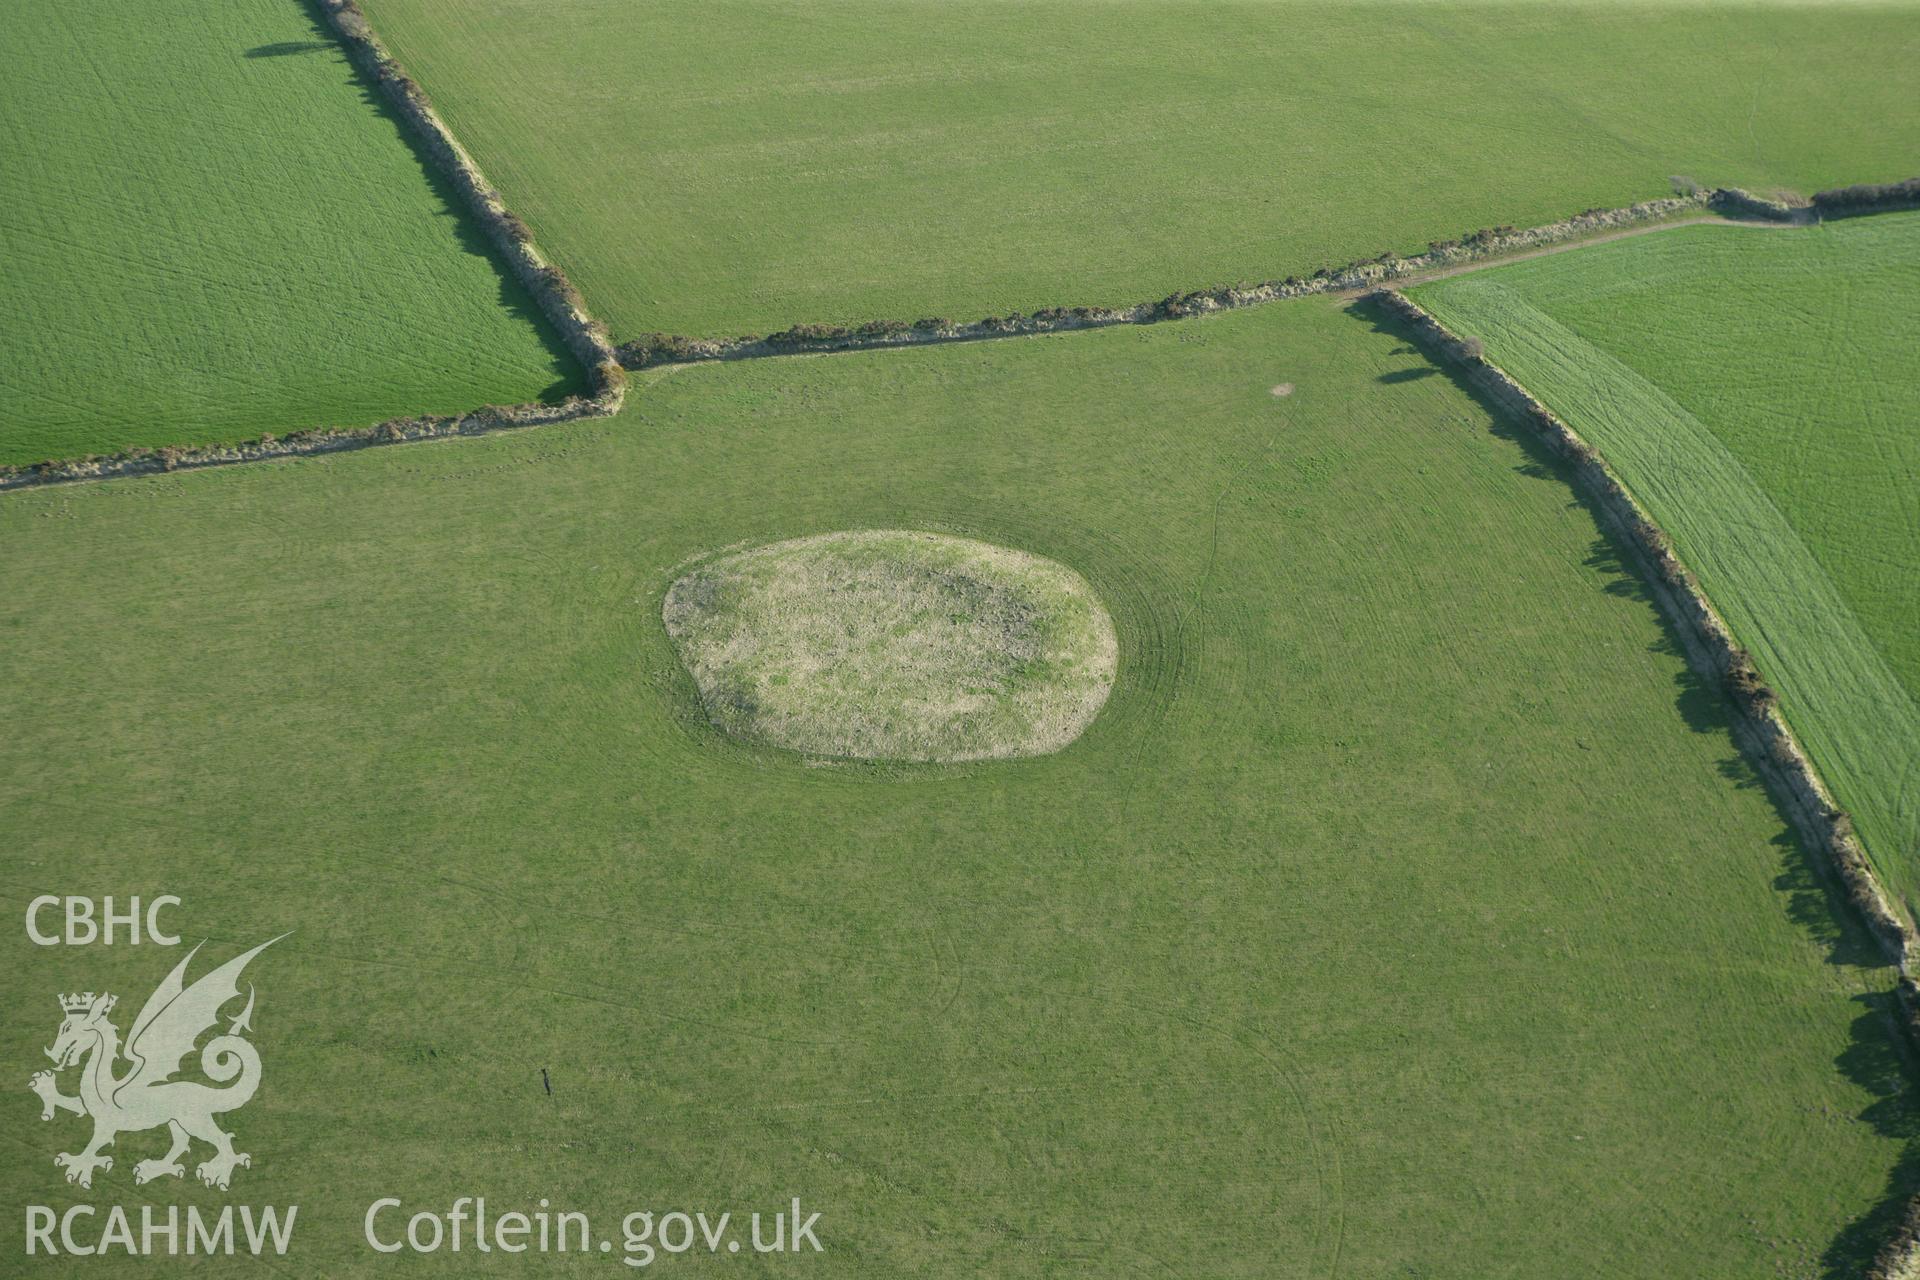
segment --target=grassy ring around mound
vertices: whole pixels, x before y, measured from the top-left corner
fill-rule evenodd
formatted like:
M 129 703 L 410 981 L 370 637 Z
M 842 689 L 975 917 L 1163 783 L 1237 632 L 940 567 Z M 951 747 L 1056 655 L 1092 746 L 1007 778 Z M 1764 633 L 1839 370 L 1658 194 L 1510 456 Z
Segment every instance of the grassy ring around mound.
M 1055 561 L 983 542 L 913 531 L 884 530 L 831 533 L 776 543 L 708 560 L 676 579 L 665 596 L 663 620 L 700 692 L 709 720 L 731 736 L 825 757 L 931 762 L 1033 756 L 1057 751 L 1081 734 L 1108 697 L 1117 664 L 1117 639 L 1108 613 L 1082 576 Z

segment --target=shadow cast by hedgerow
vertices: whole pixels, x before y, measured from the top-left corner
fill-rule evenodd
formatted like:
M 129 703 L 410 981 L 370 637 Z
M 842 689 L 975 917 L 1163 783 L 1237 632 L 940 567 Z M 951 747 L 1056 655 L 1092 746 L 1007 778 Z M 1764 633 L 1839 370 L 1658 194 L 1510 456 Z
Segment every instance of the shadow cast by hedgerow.
M 1605 580 L 1604 592 L 1615 597 L 1640 601 L 1651 601 L 1652 597 L 1644 581 L 1635 573 L 1623 554 L 1620 545 L 1612 539 L 1603 536 L 1595 539 L 1591 545 L 1589 557 L 1583 562 L 1585 566 L 1600 573 Z
M 1849 1024 L 1847 1042 L 1833 1060 L 1834 1070 L 1874 1099 L 1848 1120 L 1870 1126 L 1877 1135 L 1905 1144 L 1879 1200 L 1840 1232 L 1820 1256 L 1821 1274 L 1831 1280 L 1860 1277 L 1894 1235 L 1920 1185 L 1920 1113 L 1913 1087 L 1918 1078 L 1904 1032 L 1904 1012 L 1892 990 L 1853 995 L 1858 1011 Z M 1692 731 L 1721 735 L 1733 751 L 1715 767 L 1735 786 L 1767 790 L 1780 826 L 1772 842 L 1779 851 L 1781 872 L 1771 883 L 1782 896 L 1784 913 L 1802 934 L 1825 951 L 1828 964 L 1874 973 L 1894 974 L 1885 956 L 1845 898 L 1822 852 L 1807 845 L 1793 828 L 1780 801 L 1738 746 L 1734 705 L 1719 681 L 1704 678 L 1683 660 L 1675 677 L 1677 711 Z M 1568 484 L 1571 503 L 1589 513 L 1599 533 L 1584 565 L 1602 572 L 1605 592 L 1651 607 L 1662 631 L 1652 650 L 1683 659 L 1687 651 L 1671 617 L 1659 607 L 1651 583 L 1617 540 L 1605 534 L 1596 502 L 1575 482 L 1573 473 L 1536 434 L 1452 362 L 1435 360 L 1433 367 L 1486 413 L 1488 434 L 1516 445 L 1525 456 L 1518 473 Z M 1419 346 L 1416 330 L 1380 305 L 1363 298 L 1350 304 L 1347 311 L 1405 345 Z
M 309 53 L 314 53 L 338 48 L 332 42 L 320 40 L 286 41 L 260 45 L 245 51 L 243 57 L 251 59 L 283 57 Z
M 1430 364 L 1392 371 L 1378 376 L 1377 381 L 1383 384 L 1397 384 L 1415 381 L 1436 375 L 1439 371 Z
M 1851 1043 L 1834 1061 L 1841 1073 L 1875 1098 L 1855 1117 L 1882 1136 L 1906 1143 L 1901 1157 L 1889 1174 L 1882 1195 L 1872 1208 L 1851 1222 L 1825 1250 L 1821 1260 L 1824 1280 L 1850 1280 L 1866 1274 L 1876 1255 L 1895 1235 L 1915 1195 L 1920 1192 L 1920 1108 L 1916 1108 L 1912 1091 L 1913 1065 L 1899 1038 L 1904 1013 L 1893 993 L 1871 992 L 1852 997 L 1861 1010 L 1851 1024 Z
M 587 374 L 530 294 L 504 263 L 500 253 L 467 209 L 461 197 L 394 106 L 360 66 L 331 36 L 322 16 L 313 9 L 310 0 L 301 7 L 316 36 L 328 37 L 321 46 L 342 51 L 353 83 L 362 99 L 381 119 L 391 125 L 408 150 L 445 217 L 450 221 L 455 242 L 461 250 L 487 260 L 493 268 L 499 285 L 498 303 L 516 320 L 531 326 L 550 359 L 556 380 L 541 392 L 541 399 L 552 404 L 572 395 L 589 394 Z M 286 42 L 261 48 L 283 48 L 300 42 Z
M 1364 295 L 1346 305 L 1347 313 L 1370 324 L 1374 332 L 1399 340 L 1393 354 L 1409 353 L 1422 355 L 1429 363 L 1419 370 L 1396 370 L 1376 379 L 1383 383 L 1404 383 L 1421 377 L 1442 376 L 1484 412 L 1491 435 L 1519 446 L 1525 460 L 1514 469 L 1530 478 L 1555 481 L 1574 491 L 1571 473 L 1532 431 L 1514 422 L 1510 413 L 1455 364 L 1434 359 L 1421 344 L 1415 327 Z M 1571 492 L 1569 505 L 1591 507 L 1577 491 Z

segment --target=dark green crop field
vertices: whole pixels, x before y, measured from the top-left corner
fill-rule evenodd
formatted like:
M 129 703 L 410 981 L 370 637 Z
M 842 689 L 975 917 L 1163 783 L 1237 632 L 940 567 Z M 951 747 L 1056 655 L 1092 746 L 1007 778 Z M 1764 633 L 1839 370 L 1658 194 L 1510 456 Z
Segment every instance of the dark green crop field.
M 360 1240 L 365 1209 L 383 1195 L 441 1213 L 460 1195 L 584 1210 L 616 1248 L 626 1211 L 819 1210 L 817 1275 L 1559 1276 L 1600 1268 L 1610 1280 L 1857 1274 L 1917 1182 L 1909 1078 L 1893 1053 L 1880 969 L 1735 751 L 1719 696 L 1691 680 L 1655 612 L 1561 478 L 1393 333 L 1319 300 L 1175 325 L 926 350 L 693 368 L 650 375 L 619 419 L 475 440 L 10 495 L 0 503 L 0 677 L 10 694 L 0 761 L 0 884 L 13 902 L 47 890 L 176 895 L 215 955 L 294 929 L 252 969 L 266 1085 L 233 1123 L 253 1157 L 231 1199 L 302 1206 L 291 1271 L 333 1276 L 386 1270 Z M 714 731 L 660 621 L 675 566 L 716 549 L 854 528 L 928 529 L 1030 551 L 1079 571 L 1113 614 L 1121 662 L 1106 710 L 1059 755 L 962 766 L 821 766 Z M 54 1032 L 56 989 L 110 989 L 135 1002 L 176 958 L 151 946 L 40 952 L 11 930 L 0 1056 L 26 1073 Z M 40 1125 L 20 1093 L 0 1184 L 6 1202 L 225 1203 L 197 1184 L 132 1187 L 139 1138 L 83 1193 L 51 1165 L 79 1121 Z M 528 1259 L 442 1251 L 392 1264 L 410 1275 L 526 1274 Z M 544 1256 L 550 1273 L 611 1275 L 607 1258 Z M 210 1259 L 198 1274 L 257 1274 L 252 1260 Z
M 1783 710 L 1842 804 L 1852 811 L 1881 874 L 1910 902 L 1920 881 L 1920 429 L 1920 316 L 1920 213 L 1900 213 L 1767 234 L 1738 228 L 1687 228 L 1448 279 L 1412 291 L 1450 325 L 1485 339 L 1489 354 L 1599 447 L 1662 525 L 1781 696 Z
M 829 5 L 772 0 L 367 0 L 366 10 L 504 192 L 616 331 L 727 336 L 797 323 L 979 316 L 1049 306 L 1127 304 L 1233 280 L 1279 278 L 1504 222 L 1523 226 L 1668 193 L 1668 175 L 1689 174 L 1705 183 L 1810 189 L 1911 175 L 1920 131 L 1920 8 L 1840 5 L 1329 3 L 1316 0 L 847 0 Z
M 291 0 L 216 0 L 162 7 L 136 0 L 12 0 L 0 49 L 0 222 L 6 246 L 0 284 L 6 360 L 0 375 L 0 463 L 18 464 L 144 446 L 223 442 L 317 426 L 362 426 L 397 415 L 458 412 L 489 402 L 521 402 L 575 390 L 577 374 L 450 203 L 302 5 Z

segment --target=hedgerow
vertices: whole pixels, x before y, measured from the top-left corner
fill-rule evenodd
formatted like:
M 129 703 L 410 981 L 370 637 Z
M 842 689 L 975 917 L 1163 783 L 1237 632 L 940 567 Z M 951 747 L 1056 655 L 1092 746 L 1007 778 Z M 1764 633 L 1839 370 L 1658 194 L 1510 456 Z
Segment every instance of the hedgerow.
M 576 356 L 590 369 L 616 356 L 603 330 L 588 315 L 585 299 L 560 267 L 545 260 L 534 246 L 531 229 L 511 211 L 439 118 L 426 92 L 387 50 L 355 0 L 313 0 L 346 44 L 356 64 L 379 85 L 409 127 L 412 136 L 466 201 L 468 208 L 501 252 L 511 269 Z
M 881 319 L 856 326 L 800 324 L 771 333 L 728 339 L 702 339 L 655 333 L 628 340 L 617 348 L 616 357 L 629 370 L 658 364 L 943 341 L 1041 333 L 1118 324 L 1155 323 L 1331 290 L 1362 289 L 1404 274 L 1560 240 L 1609 226 L 1629 225 L 1665 217 L 1704 204 L 1706 195 L 1693 195 L 1648 202 L 1618 210 L 1591 209 L 1562 222 L 1521 231 L 1506 223 L 1475 229 L 1457 239 L 1432 241 L 1425 253 L 1405 258 L 1389 250 L 1335 267 L 1320 267 L 1308 277 L 1291 275 L 1281 280 L 1178 291 L 1153 302 L 1118 308 L 1048 306 L 1029 312 L 986 316 L 975 322 L 956 324 L 944 318 L 925 318 L 908 323 Z
M 1812 198 L 1813 205 L 1822 217 L 1842 217 L 1874 212 L 1920 207 L 1920 176 L 1899 182 L 1882 184 L 1860 184 L 1818 192 Z
M 1467 374 L 1484 392 L 1527 422 L 1551 449 L 1575 464 L 1575 473 L 1603 518 L 1652 569 L 1663 590 L 1656 593 L 1700 666 L 1718 674 L 1750 733 L 1748 743 L 1787 807 L 1830 860 L 1856 908 L 1903 974 L 1898 992 L 1907 1010 L 1909 1032 L 1920 1041 L 1920 989 L 1908 975 L 1920 938 L 1881 887 L 1854 832 L 1851 816 L 1829 799 L 1811 764 L 1780 714 L 1777 695 L 1709 603 L 1701 585 L 1675 554 L 1670 538 L 1646 514 L 1596 451 L 1515 380 L 1481 355 Z M 1456 355 L 1467 344 L 1411 299 L 1391 289 L 1369 295 L 1370 299 L 1410 325 L 1418 341 L 1440 355 Z

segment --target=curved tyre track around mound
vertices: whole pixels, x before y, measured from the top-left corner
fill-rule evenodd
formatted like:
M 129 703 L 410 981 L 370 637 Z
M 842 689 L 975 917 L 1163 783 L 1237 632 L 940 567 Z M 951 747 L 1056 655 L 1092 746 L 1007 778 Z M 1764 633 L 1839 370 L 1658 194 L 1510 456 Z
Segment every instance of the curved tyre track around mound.
M 90 871 L 125 855 L 120 833 L 164 819 L 162 841 L 234 833 L 188 861 L 215 884 L 244 862 L 259 898 L 334 913 L 339 953 L 378 944 L 338 1002 L 349 1027 L 405 1021 L 400 1035 L 313 1046 L 317 1077 L 377 1065 L 401 1084 L 370 1092 L 376 1166 L 400 1152 L 408 1115 L 454 1104 L 445 1158 L 487 1161 L 523 1076 L 495 1043 L 552 1044 L 558 1106 L 597 1097 L 611 1123 L 665 1135 L 649 1161 L 677 1189 L 702 1174 L 701 1155 L 773 1134 L 864 1227 L 975 1231 L 983 1271 L 1018 1270 L 1021 1259 L 1110 1272 L 1144 1247 L 1212 1274 L 1310 1272 L 1448 1271 L 1506 1255 L 1537 1271 L 1619 1232 L 1623 1274 L 1751 1274 L 1765 1244 L 1709 1240 L 1746 1222 L 1741 1193 L 1792 1202 L 1771 1220 L 1812 1239 L 1896 1157 L 1847 1107 L 1860 1090 L 1831 1060 L 1850 1040 L 1857 975 L 1833 968 L 1768 883 L 1784 857 L 1775 809 L 1714 769 L 1732 746 L 1675 722 L 1657 618 L 1579 567 L 1597 531 L 1558 485 L 1515 480 L 1525 460 L 1445 378 L 1393 381 L 1404 343 L 1320 305 L 1066 342 L 699 371 L 663 380 L 623 423 L 473 448 L 364 456 L 318 474 L 262 467 L 204 482 L 92 487 L 1 503 L 21 661 L 22 855 Z M 1022 545 L 1080 570 L 1108 603 L 1129 653 L 1110 707 L 1071 751 L 1031 760 L 928 770 L 797 767 L 686 729 L 694 701 L 656 613 L 675 566 L 707 548 L 865 522 Z M 160 771 L 32 822 L 36 793 L 68 794 L 105 744 Z M 1633 1198 L 1647 1195 L 1706 1225 L 1680 1242 L 1631 1237 Z M 473 1000 L 417 1011 L 407 966 L 420 958 L 445 983 L 475 976 Z M 573 1140 L 562 1165 L 591 1183 L 624 1157 L 618 1136 Z M 318 1118 L 308 1166 L 326 1175 L 369 1159 Z M 263 546 L 233 532 L 268 515 L 300 537 Z M 287 628 L 326 632 L 320 652 L 287 662 Z M 498 1033 L 462 1033 L 474 1000 L 498 1007 Z M 1741 1140 L 1752 1124 L 1790 1136 L 1778 1157 Z M 1723 1081 L 1722 1113 L 1693 1106 L 1706 1071 Z M 600 1074 L 608 1028 L 632 1057 Z

